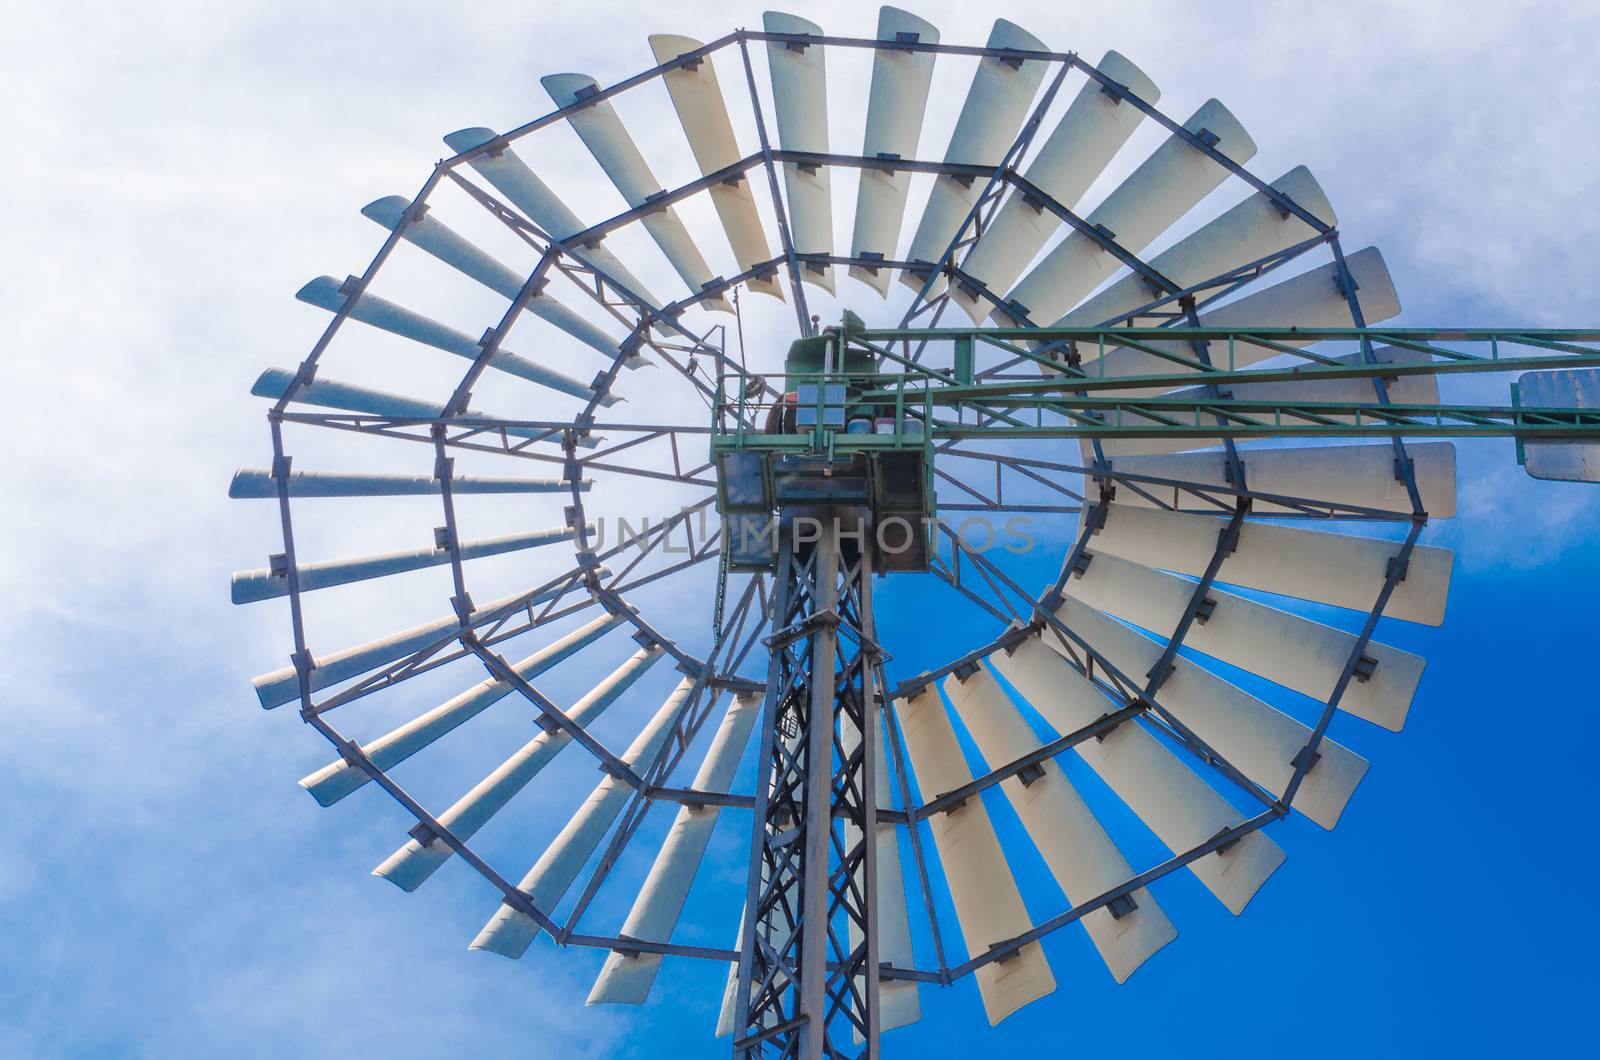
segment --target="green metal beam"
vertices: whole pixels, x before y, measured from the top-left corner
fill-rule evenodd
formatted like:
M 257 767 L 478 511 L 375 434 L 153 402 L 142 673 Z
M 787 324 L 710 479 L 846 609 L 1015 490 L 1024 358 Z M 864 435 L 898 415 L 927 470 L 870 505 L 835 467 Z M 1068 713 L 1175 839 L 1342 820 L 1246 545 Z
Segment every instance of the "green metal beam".
M 1527 440 L 1600 440 L 1600 410 L 1545 410 L 1492 406 L 1353 406 L 1324 404 L 1290 405 L 1265 402 L 1207 402 L 1125 403 L 1110 407 L 1116 411 L 1099 423 L 1088 413 L 1068 413 L 1066 422 L 1003 425 L 934 420 L 930 430 L 934 439 L 1007 438 L 1173 438 L 1210 440 L 1291 437 L 1510 437 Z M 1204 417 L 1224 417 L 1224 422 L 1206 422 Z
M 1031 395 L 1053 398 L 1073 392 L 1162 390 L 1210 384 L 1225 387 L 1235 384 L 1293 381 L 1304 382 L 1367 378 L 1397 378 L 1403 376 L 1444 375 L 1572 368 L 1600 368 L 1600 351 L 1583 355 L 1487 358 L 1472 357 L 1461 360 L 1413 363 L 1333 364 L 1317 363 L 1231 371 L 1196 366 L 1194 371 L 1118 376 L 1059 374 L 1047 378 L 954 385 L 918 386 L 919 376 L 906 375 L 904 387 L 881 388 L 863 392 L 862 400 L 891 401 L 902 388 L 909 403 L 920 403 L 925 393 L 937 404 L 977 401 L 988 402 L 997 397 Z

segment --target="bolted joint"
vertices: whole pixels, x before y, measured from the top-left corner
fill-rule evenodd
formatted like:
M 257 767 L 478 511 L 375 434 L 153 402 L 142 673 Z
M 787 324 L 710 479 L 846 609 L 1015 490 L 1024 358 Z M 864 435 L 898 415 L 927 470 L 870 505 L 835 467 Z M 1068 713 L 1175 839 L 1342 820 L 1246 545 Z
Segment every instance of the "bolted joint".
M 1106 907 L 1114 919 L 1119 920 L 1135 911 L 1139 907 L 1130 893 L 1116 896 L 1107 903 Z
M 1094 735 L 1094 739 L 1098 742 L 1102 743 L 1124 723 L 1121 720 L 1116 723 L 1098 732 Z M 1111 716 L 1109 712 L 1101 715 L 1097 721 L 1103 721 Z
M 290 655 L 291 664 L 298 676 L 309 675 L 316 667 L 315 659 L 307 649 L 300 649 Z
M 1093 554 L 1086 551 L 1081 551 L 1073 558 L 1070 567 L 1071 575 L 1076 578 L 1082 578 L 1089 568 L 1094 558 Z
M 948 816 L 952 815 L 962 810 L 967 806 L 970 796 L 968 796 L 954 802 L 944 807 L 941 811 L 943 815 Z
M 1300 749 L 1291 760 L 1290 764 L 1297 772 L 1308 773 L 1322 758 L 1321 753 L 1313 749 L 1309 743 Z
M 1001 965 L 1020 956 L 1020 947 L 1005 950 L 995 957 L 994 963 Z M 991 943 L 988 948 L 991 955 L 1002 950 L 1010 944 L 1006 942 Z
M 1129 94 L 1126 86 L 1112 80 L 1107 79 L 1100 82 L 1099 91 L 1110 98 L 1113 105 L 1120 105 Z
M 1404 582 L 1409 571 L 1409 559 L 1402 562 L 1399 555 L 1388 558 L 1386 564 L 1385 575 L 1386 579 L 1392 579 L 1397 583 Z
M 1244 838 L 1243 834 L 1233 837 L 1220 844 L 1213 852 L 1220 857 L 1228 854 Z M 1210 840 L 1226 835 L 1231 829 L 1223 828 L 1214 833 Z
M 1154 667 L 1147 671 L 1145 676 L 1152 681 L 1150 692 L 1158 691 L 1167 682 L 1179 666 L 1174 658 L 1168 661 L 1166 669 L 1160 672 Z

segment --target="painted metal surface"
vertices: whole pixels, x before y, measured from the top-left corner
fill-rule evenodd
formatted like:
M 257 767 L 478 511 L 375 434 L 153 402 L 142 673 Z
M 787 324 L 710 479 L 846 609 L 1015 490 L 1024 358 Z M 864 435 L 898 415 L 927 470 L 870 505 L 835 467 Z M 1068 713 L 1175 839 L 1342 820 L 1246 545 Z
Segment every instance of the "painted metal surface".
M 1518 378 L 1518 405 L 1536 408 L 1600 408 L 1600 371 L 1592 369 L 1526 373 Z M 1522 449 L 1523 462 L 1529 474 L 1536 478 L 1559 481 L 1600 482 L 1600 441 L 1573 441 L 1559 442 L 1528 441 Z

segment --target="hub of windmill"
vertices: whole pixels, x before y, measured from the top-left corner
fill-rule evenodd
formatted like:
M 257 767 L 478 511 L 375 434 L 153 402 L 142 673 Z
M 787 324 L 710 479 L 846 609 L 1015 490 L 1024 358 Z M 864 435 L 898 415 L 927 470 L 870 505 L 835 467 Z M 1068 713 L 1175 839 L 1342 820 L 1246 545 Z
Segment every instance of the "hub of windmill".
M 775 567 L 781 540 L 802 549 L 819 540 L 834 521 L 848 547 L 872 549 L 874 569 L 880 572 L 927 571 L 935 507 L 930 439 L 924 427 L 929 409 L 911 395 L 891 401 L 862 401 L 862 393 L 889 388 L 900 376 L 880 371 L 880 355 L 855 339 L 865 325 L 848 310 L 841 325 L 792 343 L 785 360 L 781 395 L 759 378 L 740 372 L 725 373 L 719 380 L 712 436 L 712 455 L 718 474 L 718 509 L 722 519 L 722 548 L 730 570 L 769 570 Z

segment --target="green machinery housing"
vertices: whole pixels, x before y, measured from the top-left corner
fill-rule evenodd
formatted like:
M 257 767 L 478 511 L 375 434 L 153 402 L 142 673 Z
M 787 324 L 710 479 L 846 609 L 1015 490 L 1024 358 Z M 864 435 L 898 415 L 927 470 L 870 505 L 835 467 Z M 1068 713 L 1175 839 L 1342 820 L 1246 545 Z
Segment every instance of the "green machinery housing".
M 890 400 L 862 398 L 898 377 L 880 373 L 878 354 L 858 340 L 866 327 L 856 314 L 846 311 L 842 324 L 792 343 L 785 358 L 782 397 L 776 400 L 738 372 L 720 375 L 711 450 L 718 474 L 718 509 L 723 521 L 723 552 L 730 570 L 770 570 L 775 566 L 780 525 L 805 516 L 840 518 L 873 550 L 876 571 L 927 571 L 934 504 L 931 439 L 924 427 L 929 412 L 917 395 L 898 394 Z

